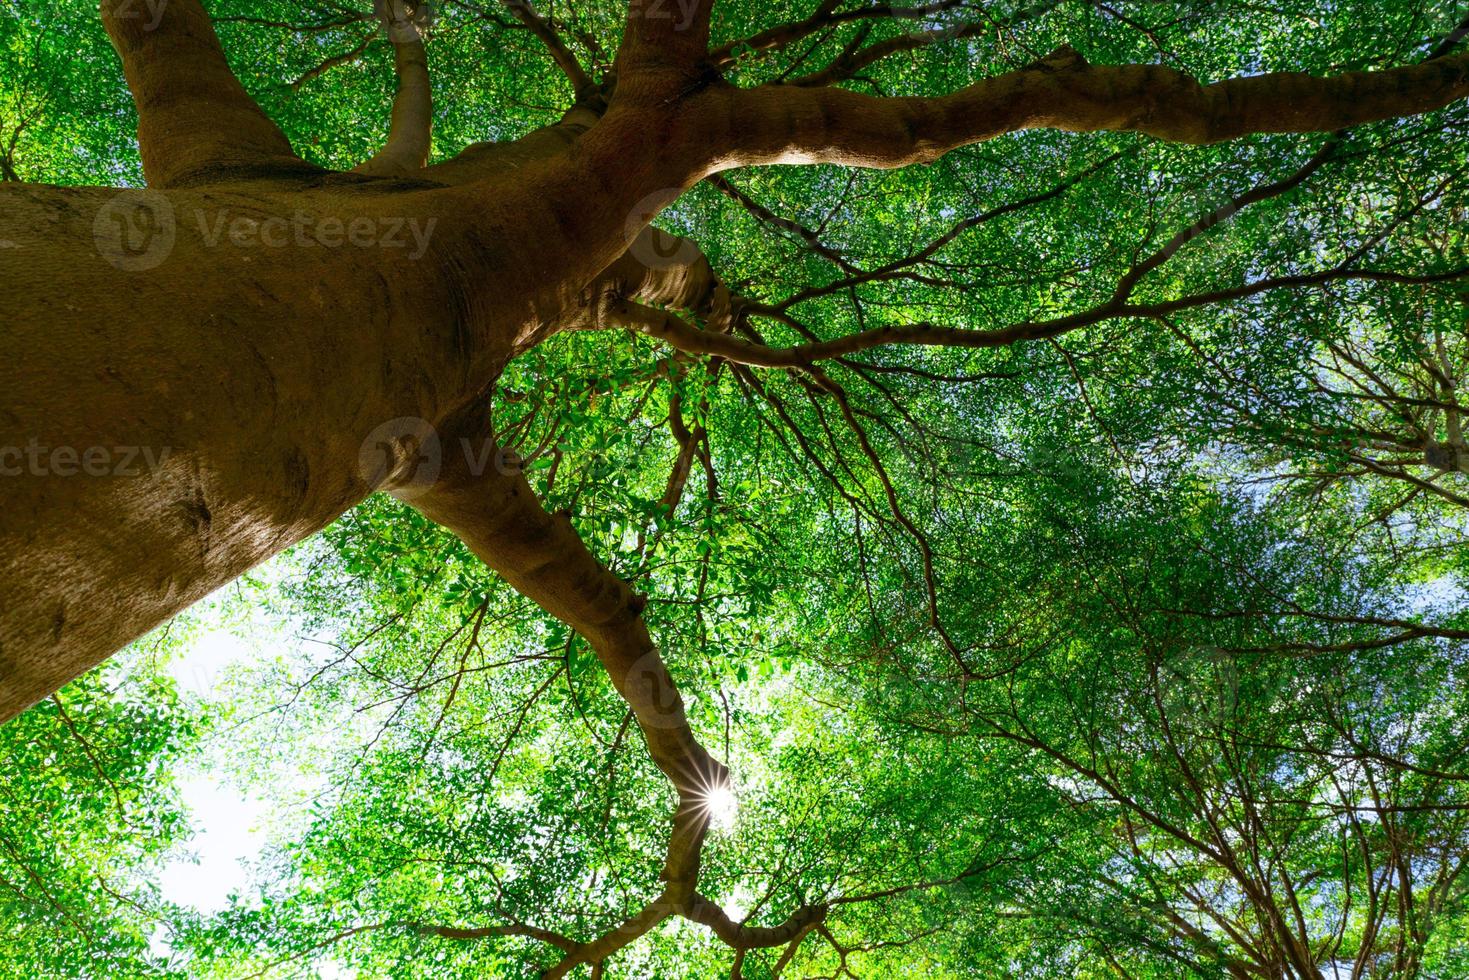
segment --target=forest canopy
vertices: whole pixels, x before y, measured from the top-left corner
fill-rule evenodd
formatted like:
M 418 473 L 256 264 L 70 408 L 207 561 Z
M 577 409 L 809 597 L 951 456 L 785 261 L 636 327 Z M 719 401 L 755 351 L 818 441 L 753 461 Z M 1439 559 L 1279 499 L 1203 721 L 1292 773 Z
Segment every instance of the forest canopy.
M 454 525 L 465 499 L 390 481 L 212 600 L 259 652 L 192 694 L 169 671 L 199 634 L 186 613 L 0 727 L 0 974 L 31 977 L 1182 978 L 1309 980 L 1469 977 L 1469 100 L 1376 113 L 1375 73 L 1439 71 L 1465 85 L 1469 6 L 1416 0 L 758 0 L 649 0 L 672 24 L 708 22 L 692 86 L 793 96 L 789 115 L 819 131 L 775 148 L 754 138 L 685 187 L 652 187 L 616 230 L 619 278 L 587 282 L 581 304 L 518 340 L 472 404 L 493 439 L 431 417 L 433 475 L 478 458 L 495 498 L 631 612 L 601 623 L 541 580 L 528 543 L 481 546 Z M 514 169 L 596 132 L 641 75 L 625 0 L 292 0 L 207 0 L 227 67 L 312 173 L 358 173 L 408 193 L 505 152 Z M 206 189 L 177 157 L 151 150 L 121 61 L 94 6 L 82 0 L 0 0 L 0 196 L 7 206 L 36 186 Z M 1135 83 L 1105 66 L 1146 66 L 1137 106 L 1119 123 L 1090 89 L 1067 89 L 1067 109 L 954 140 L 907 119 L 913 154 L 877 161 L 841 92 L 914 105 L 998 79 L 1093 79 L 1104 94 Z M 190 908 L 158 883 L 192 833 L 181 773 L 202 770 L 269 803 L 264 849 L 223 909 Z M 1233 129 L 1169 107 L 1170 85 L 1279 79 L 1279 97 L 1218 97 L 1254 120 L 1269 101 L 1286 122 Z M 425 223 L 424 256 L 377 267 L 389 290 L 426 284 L 453 230 Z M 530 237 L 499 242 L 532 280 L 558 246 Z M 163 25 L 196 0 L 135 0 L 135 23 Z M 1310 79 L 1355 78 L 1325 125 Z M 177 204 L 180 241 L 209 227 Z

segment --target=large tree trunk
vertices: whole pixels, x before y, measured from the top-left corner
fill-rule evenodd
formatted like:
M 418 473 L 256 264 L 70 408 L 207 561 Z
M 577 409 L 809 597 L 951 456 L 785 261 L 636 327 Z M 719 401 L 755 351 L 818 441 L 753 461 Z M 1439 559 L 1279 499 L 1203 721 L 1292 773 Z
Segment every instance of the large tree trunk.
M 0 240 L 0 277 L 9 292 L 0 345 L 0 489 L 0 719 L 10 717 L 191 603 L 320 528 L 377 488 L 412 474 L 417 442 L 446 414 L 485 390 L 509 356 L 533 342 L 623 245 L 621 228 L 634 203 L 611 190 L 590 202 L 576 199 L 592 181 L 580 166 L 558 162 L 517 172 L 514 184 L 492 181 L 462 188 L 321 174 L 155 192 L 25 186 L 8 188 Z
M 293 237 L 335 230 L 306 216 L 431 218 L 411 196 L 292 192 L 266 183 L 229 189 L 138 193 L 31 186 L 7 195 L 0 269 L 9 296 L 0 346 L 3 495 L 0 565 L 0 718 L 10 716 L 195 600 L 324 525 L 373 489 L 358 463 L 359 447 L 376 425 L 402 415 L 434 419 L 445 404 L 463 397 L 465 370 L 454 362 L 462 319 L 437 252 L 407 258 L 417 247 L 405 230 L 406 248 L 298 246 Z M 130 232 L 132 251 L 111 247 Z
M 632 113 L 614 115 L 570 152 L 543 130 L 517 145 L 479 150 L 419 180 L 386 181 L 296 167 L 225 184 L 151 191 L 8 186 L 0 235 L 0 277 L 11 293 L 0 343 L 0 382 L 7 394 L 0 416 L 0 541 L 0 720 L 8 718 L 188 605 L 320 528 L 373 491 L 413 475 L 417 441 L 493 382 L 508 358 L 545 338 L 599 272 L 612 267 L 635 294 L 666 300 L 687 291 L 684 277 L 618 260 L 627 248 L 628 217 L 652 187 L 661 199 L 676 195 L 694 168 L 667 154 L 653 164 L 622 159 L 629 141 L 669 138 L 671 127 Z

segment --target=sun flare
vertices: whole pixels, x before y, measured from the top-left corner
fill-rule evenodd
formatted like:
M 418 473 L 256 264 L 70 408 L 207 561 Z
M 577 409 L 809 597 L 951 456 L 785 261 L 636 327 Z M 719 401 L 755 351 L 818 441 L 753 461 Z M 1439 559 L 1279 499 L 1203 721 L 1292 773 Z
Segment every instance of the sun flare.
M 738 813 L 738 800 L 729 784 L 719 784 L 706 791 L 702 798 L 701 804 L 707 814 L 711 826 L 717 829 L 726 830 L 734 826 Z

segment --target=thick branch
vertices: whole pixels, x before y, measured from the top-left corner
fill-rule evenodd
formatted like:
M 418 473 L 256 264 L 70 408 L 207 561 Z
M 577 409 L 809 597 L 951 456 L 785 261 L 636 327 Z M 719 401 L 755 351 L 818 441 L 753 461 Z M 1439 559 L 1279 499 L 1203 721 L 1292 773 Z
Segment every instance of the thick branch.
M 308 167 L 294 153 L 285 136 L 246 92 L 229 67 L 208 16 L 198 0 L 174 0 L 154 7 L 123 0 L 102 0 L 102 20 L 120 57 L 139 115 L 138 138 L 145 177 L 150 186 L 159 188 L 206 182 L 236 171 L 273 167 L 295 169 Z
M 453 157 L 425 169 L 420 176 L 440 183 L 458 185 L 484 179 L 546 161 L 566 151 L 601 118 L 606 109 L 605 99 L 595 91 L 585 99 L 576 103 L 556 122 L 531 131 L 518 139 L 501 142 L 482 142 L 469 145 Z
M 383 18 L 393 45 L 397 88 L 392 109 L 389 135 L 383 147 L 373 157 L 354 168 L 355 172 L 376 176 L 395 176 L 411 173 L 425 167 L 430 153 L 433 109 L 431 87 L 424 43 L 420 32 L 411 19 L 410 12 L 402 0 L 382 0 Z
M 616 311 L 624 301 L 632 301 L 688 312 L 723 326 L 732 314 L 731 295 L 701 249 L 692 240 L 671 234 L 649 225 L 641 230 L 622 254 L 583 290 L 579 303 L 566 311 L 551 327 L 555 332 L 577 329 L 601 329 L 619 324 L 615 317 L 609 319 L 609 311 Z
M 698 742 L 690 729 L 680 694 L 650 638 L 641 614 L 644 602 L 590 553 L 564 514 L 548 515 L 519 470 L 503 465 L 477 466 L 475 452 L 447 452 L 441 479 L 431 487 L 400 487 L 395 494 L 455 533 L 514 588 L 583 636 L 592 646 L 617 691 L 628 703 L 644 736 L 651 758 L 673 785 L 679 795 L 662 876 L 667 884 L 659 898 L 619 928 L 572 950 L 546 976 L 559 978 L 581 963 L 600 961 L 687 905 L 694 893 L 709 817 L 701 801 L 712 788 L 727 782 L 727 771 Z M 469 415 L 462 432 L 482 434 L 482 421 Z
M 768 948 L 787 944 L 826 918 L 828 908 L 822 904 L 802 906 L 780 925 L 771 927 L 752 927 L 735 922 L 717 905 L 700 895 L 695 895 L 685 913 L 690 920 L 707 926 L 726 944 L 738 949 Z
M 713 0 L 630 0 L 623 39 L 618 51 L 615 64 L 620 96 L 633 99 L 650 97 L 660 102 L 683 95 L 712 80 L 713 70 L 706 62 Z
M 879 168 L 895 168 L 934 160 L 953 149 L 1024 129 L 1051 128 L 1069 131 L 1133 131 L 1180 143 L 1209 144 L 1253 133 L 1330 131 L 1374 121 L 1432 111 L 1469 95 L 1469 53 L 1379 72 L 1353 72 L 1325 78 L 1299 73 L 1276 73 L 1231 79 L 1207 85 L 1175 69 L 1152 65 L 1093 66 L 1067 46 L 1034 64 L 938 98 L 881 98 L 844 90 L 769 85 L 749 90 L 722 88 L 710 91 L 710 144 L 725 151 L 714 156 L 711 171 L 756 164 L 820 162 Z
M 712 758 L 691 732 L 679 692 L 651 640 L 641 614 L 644 602 L 595 558 L 577 536 L 566 514 L 548 515 L 517 468 L 505 464 L 478 466 L 479 452 L 454 452 L 458 438 L 446 438 L 441 477 L 431 486 L 401 486 L 393 493 L 456 534 L 484 561 L 516 589 L 587 639 L 640 726 L 653 761 L 672 783 L 679 796 L 662 875 L 666 885 L 658 897 L 621 925 L 590 941 L 561 947 L 567 954 L 544 975 L 549 978 L 563 977 L 580 964 L 600 962 L 673 914 L 710 926 L 720 938 L 739 949 L 786 944 L 825 916 L 825 906 L 802 907 L 781 926 L 760 929 L 737 924 L 696 892 L 701 854 L 708 825 L 706 794 L 729 779 L 724 766 Z M 453 433 L 483 434 L 483 420 L 470 411 Z M 484 935 L 505 934 L 498 928 L 484 931 Z M 462 929 L 453 938 L 470 938 Z
M 724 767 L 710 757 L 691 732 L 680 695 L 653 644 L 641 615 L 645 599 L 636 595 L 592 555 L 576 533 L 567 514 L 547 514 L 522 474 L 505 466 L 488 465 L 478 472 L 477 453 L 456 452 L 457 439 L 446 438 L 442 475 L 432 487 L 401 487 L 395 494 L 459 536 L 473 552 L 517 590 L 588 639 L 620 695 L 627 701 L 646 739 L 653 760 L 682 795 L 698 795 L 725 778 Z M 465 432 L 479 433 L 479 426 L 467 426 Z

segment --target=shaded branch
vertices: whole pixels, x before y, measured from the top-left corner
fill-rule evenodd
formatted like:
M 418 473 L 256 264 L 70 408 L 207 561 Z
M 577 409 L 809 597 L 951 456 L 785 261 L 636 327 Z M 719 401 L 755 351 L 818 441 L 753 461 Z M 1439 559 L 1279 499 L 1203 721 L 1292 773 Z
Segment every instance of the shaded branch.
M 126 0 L 102 0 L 102 21 L 122 62 L 127 83 L 137 108 L 139 149 L 145 176 L 150 187 L 165 188 L 206 182 L 238 172 L 268 168 L 309 169 L 294 153 L 286 137 L 247 93 L 229 67 L 208 16 L 199 0 L 171 0 L 152 9 Z
M 575 56 L 566 46 L 550 23 L 536 11 L 530 0 L 502 0 L 505 6 L 546 48 L 557 66 L 567 78 L 579 99 L 596 85 Z
M 629 0 L 623 39 L 616 55 L 614 68 L 622 91 L 633 98 L 651 96 L 662 102 L 670 96 L 678 97 L 712 80 L 712 68 L 707 68 L 707 53 L 713 0 Z
M 1274 290 L 1309 288 L 1336 281 L 1363 280 L 1418 284 L 1448 281 L 1469 276 L 1469 268 L 1422 276 L 1378 270 L 1351 270 L 1338 268 L 1311 274 L 1270 278 L 1227 289 L 1191 295 L 1174 300 L 1139 304 L 1111 301 L 1079 313 L 1042 321 L 1026 321 L 996 330 L 973 330 L 922 324 L 877 327 L 838 338 L 786 347 L 773 347 L 734 336 L 702 330 L 673 313 L 630 301 L 616 302 L 608 311 L 609 322 L 664 341 L 685 353 L 719 356 L 740 363 L 763 367 L 805 367 L 822 360 L 846 356 L 877 347 L 899 345 L 981 348 L 1006 346 L 1023 341 L 1051 338 L 1107 320 L 1130 317 L 1151 318 L 1182 310 L 1251 297 Z M 756 306 L 750 311 L 759 316 L 763 311 Z
M 518 139 L 501 142 L 480 142 L 469 145 L 453 157 L 425 168 L 419 176 L 442 183 L 456 185 L 483 179 L 490 175 L 510 171 L 548 160 L 570 148 L 601 118 L 606 109 L 605 97 L 595 91 L 571 107 L 557 122 L 531 131 Z

